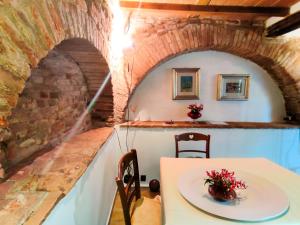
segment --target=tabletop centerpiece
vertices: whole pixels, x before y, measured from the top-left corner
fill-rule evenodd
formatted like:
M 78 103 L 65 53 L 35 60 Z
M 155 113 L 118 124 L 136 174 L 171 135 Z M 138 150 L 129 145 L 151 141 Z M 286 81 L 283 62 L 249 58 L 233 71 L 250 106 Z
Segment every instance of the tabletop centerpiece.
M 226 169 L 223 169 L 219 172 L 215 170 L 207 171 L 206 172 L 208 178 L 205 179 L 205 181 L 204 185 L 208 183 L 209 184 L 208 191 L 209 193 L 215 200 L 220 201 L 226 201 L 233 200 L 237 198 L 236 189 L 245 189 L 247 188 L 245 182 L 236 179 L 234 175 L 234 171 L 230 172 Z
M 203 104 L 198 105 L 196 104 L 191 104 L 188 106 L 188 110 L 189 108 L 190 110 L 191 111 L 186 114 L 194 121 L 202 116 L 201 112 L 203 109 Z

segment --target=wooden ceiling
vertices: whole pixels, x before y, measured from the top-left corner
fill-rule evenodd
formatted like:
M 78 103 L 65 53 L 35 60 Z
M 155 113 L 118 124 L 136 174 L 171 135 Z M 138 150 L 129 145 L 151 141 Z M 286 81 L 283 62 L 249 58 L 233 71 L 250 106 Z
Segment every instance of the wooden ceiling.
M 267 18 L 273 16 L 285 16 L 289 15 L 289 11 L 291 6 L 300 1 L 298 0 L 120 0 L 120 5 L 124 8 L 134 9 L 138 8 L 142 9 L 160 11 L 178 11 L 201 12 L 219 14 L 223 13 L 228 14 L 242 15 L 243 14 L 250 14 Z
M 126 0 L 129 2 L 145 2 L 171 4 L 176 4 L 197 5 L 210 5 L 235 6 L 241 6 L 248 7 L 246 6 L 265 7 L 289 7 L 294 4 L 298 2 L 300 0 L 140 0 L 142 1 L 134 0 Z

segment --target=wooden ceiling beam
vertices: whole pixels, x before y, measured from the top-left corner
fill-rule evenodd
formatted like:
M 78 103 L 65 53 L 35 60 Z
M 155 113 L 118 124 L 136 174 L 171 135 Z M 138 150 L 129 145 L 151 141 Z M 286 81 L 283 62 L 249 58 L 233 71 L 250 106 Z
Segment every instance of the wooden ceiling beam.
M 225 13 L 248 14 L 255 14 L 269 16 L 287 16 L 289 13 L 289 7 L 269 7 L 237 6 L 233 6 L 211 5 L 202 5 L 182 4 L 162 3 L 158 3 L 131 1 L 120 1 L 120 6 L 124 8 L 137 8 L 144 9 L 163 10 L 186 11 L 206 12 L 217 13 Z
M 266 36 L 269 37 L 274 37 L 282 35 L 297 29 L 300 28 L 300 11 L 299 11 L 277 22 L 267 28 Z

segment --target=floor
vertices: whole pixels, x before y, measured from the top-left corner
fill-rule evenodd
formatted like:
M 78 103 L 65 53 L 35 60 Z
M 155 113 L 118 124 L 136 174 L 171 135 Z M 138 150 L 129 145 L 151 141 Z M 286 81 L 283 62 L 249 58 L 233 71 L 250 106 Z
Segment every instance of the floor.
M 112 213 L 110 219 L 109 225 L 125 225 L 124 218 L 123 219 L 123 214 L 121 202 L 119 196 L 119 194 L 118 193 L 115 199 L 113 208 Z M 151 192 L 149 188 L 143 187 L 142 186 L 141 191 L 142 196 L 144 196 L 149 198 L 153 198 L 160 193 L 155 193 Z

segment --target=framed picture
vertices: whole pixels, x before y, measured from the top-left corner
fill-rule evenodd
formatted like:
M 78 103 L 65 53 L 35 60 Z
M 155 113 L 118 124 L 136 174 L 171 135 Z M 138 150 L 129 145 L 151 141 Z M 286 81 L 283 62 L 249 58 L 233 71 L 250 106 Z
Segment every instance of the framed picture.
M 173 71 L 173 99 L 176 100 L 182 100 L 199 99 L 199 68 L 174 68 Z
M 220 100 L 248 100 L 249 94 L 250 77 L 249 75 L 237 74 L 219 74 L 218 77 L 218 82 L 217 99 Z

